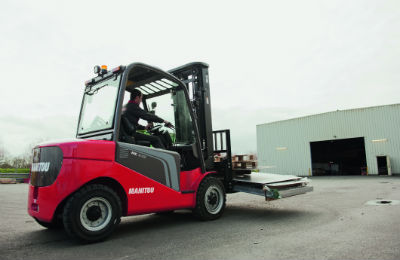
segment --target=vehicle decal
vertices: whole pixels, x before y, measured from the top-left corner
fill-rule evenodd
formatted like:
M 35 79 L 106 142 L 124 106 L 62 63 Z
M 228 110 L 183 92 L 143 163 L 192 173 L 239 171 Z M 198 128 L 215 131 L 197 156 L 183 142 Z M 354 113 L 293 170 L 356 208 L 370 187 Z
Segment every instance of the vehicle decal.
M 142 187 L 138 188 L 130 188 L 128 194 L 149 194 L 154 193 L 154 187 Z
M 31 170 L 37 172 L 47 172 L 49 170 L 50 166 L 50 162 L 41 162 L 39 163 L 32 163 L 32 165 Z

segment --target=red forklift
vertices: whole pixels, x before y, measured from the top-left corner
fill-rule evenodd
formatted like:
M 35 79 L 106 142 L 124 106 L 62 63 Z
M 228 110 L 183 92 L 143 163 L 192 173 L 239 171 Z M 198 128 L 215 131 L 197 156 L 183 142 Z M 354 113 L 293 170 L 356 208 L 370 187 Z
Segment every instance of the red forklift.
M 196 217 L 202 220 L 213 220 L 219 218 L 224 212 L 227 193 L 244 192 L 263 196 L 267 201 L 306 193 L 313 190 L 306 178 L 284 175 L 257 173 L 247 169 L 232 169 L 232 160 L 230 134 L 229 130 L 213 131 L 212 126 L 208 64 L 196 62 L 185 65 L 166 72 L 160 69 L 140 63 L 133 63 L 127 66 L 119 66 L 109 71 L 105 66 L 95 66 L 96 76 L 85 83 L 83 99 L 77 128 L 76 139 L 60 142 L 48 142 L 34 147 L 28 198 L 28 212 L 39 224 L 47 228 L 64 228 L 69 235 L 84 242 L 92 242 L 104 240 L 114 231 L 122 216 L 168 212 L 181 209 L 191 209 Z M 133 133 L 137 130 L 124 114 L 124 105 L 128 102 L 130 92 L 135 89 L 141 90 L 143 96 L 142 109 L 159 115 L 173 124 L 175 129 L 169 129 L 162 125 L 156 125 L 148 134 L 168 134 L 171 138 L 171 142 L 166 149 L 153 148 L 147 141 L 135 140 Z M 214 161 L 216 154 L 224 159 Z

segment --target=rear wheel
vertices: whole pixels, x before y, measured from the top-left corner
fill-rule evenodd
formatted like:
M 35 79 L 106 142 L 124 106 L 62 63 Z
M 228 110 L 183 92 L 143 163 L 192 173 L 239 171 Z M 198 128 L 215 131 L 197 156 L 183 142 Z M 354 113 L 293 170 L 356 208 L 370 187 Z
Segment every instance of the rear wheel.
M 103 240 L 111 234 L 120 221 L 121 213 L 121 203 L 117 194 L 110 188 L 104 185 L 96 184 L 92 184 L 84 187 L 72 196 L 65 205 L 63 216 L 63 220 L 66 232 L 71 236 L 87 242 L 93 242 Z
M 194 215 L 202 220 L 213 220 L 218 218 L 222 215 L 225 208 L 226 202 L 226 194 L 223 185 L 221 181 L 213 177 L 206 177 L 201 183 L 198 190 L 196 198 L 196 206 L 193 210 Z

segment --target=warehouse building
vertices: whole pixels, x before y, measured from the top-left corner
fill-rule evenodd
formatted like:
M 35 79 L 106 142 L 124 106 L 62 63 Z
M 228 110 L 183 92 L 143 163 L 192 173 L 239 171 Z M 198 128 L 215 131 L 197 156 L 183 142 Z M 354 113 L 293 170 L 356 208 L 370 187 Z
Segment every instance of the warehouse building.
M 385 175 L 400 174 L 400 104 L 389 105 L 330 112 L 298 118 L 257 125 L 257 141 L 258 163 L 261 172 L 266 172 L 284 174 L 290 174 L 302 176 L 335 175 Z

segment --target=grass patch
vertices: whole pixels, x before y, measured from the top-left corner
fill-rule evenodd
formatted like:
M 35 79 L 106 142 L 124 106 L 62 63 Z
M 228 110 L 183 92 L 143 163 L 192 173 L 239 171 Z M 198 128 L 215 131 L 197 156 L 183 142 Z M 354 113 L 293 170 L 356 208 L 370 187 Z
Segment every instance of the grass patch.
M 16 168 L 18 169 L 12 168 L 0 168 L 0 173 L 29 173 L 30 171 L 30 169 L 28 168 Z

